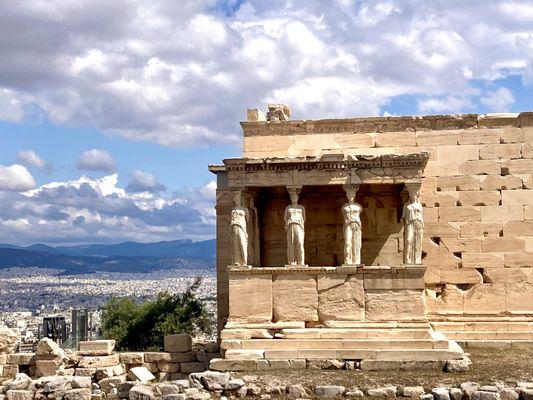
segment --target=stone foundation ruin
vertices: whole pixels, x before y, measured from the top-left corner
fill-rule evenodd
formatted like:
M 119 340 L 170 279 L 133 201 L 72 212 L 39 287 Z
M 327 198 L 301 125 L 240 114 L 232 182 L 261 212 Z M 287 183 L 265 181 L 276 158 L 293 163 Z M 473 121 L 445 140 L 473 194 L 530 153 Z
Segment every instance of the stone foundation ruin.
M 533 337 L 533 113 L 410 117 L 386 117 L 324 120 L 289 120 L 290 109 L 283 105 L 271 105 L 266 117 L 258 110 L 248 110 L 248 122 L 242 122 L 244 141 L 242 158 L 224 160 L 223 164 L 209 167 L 217 176 L 217 246 L 218 320 L 223 358 L 211 361 L 211 369 L 240 370 L 302 366 L 339 361 L 364 369 L 467 368 L 469 363 L 461 347 L 532 345 Z

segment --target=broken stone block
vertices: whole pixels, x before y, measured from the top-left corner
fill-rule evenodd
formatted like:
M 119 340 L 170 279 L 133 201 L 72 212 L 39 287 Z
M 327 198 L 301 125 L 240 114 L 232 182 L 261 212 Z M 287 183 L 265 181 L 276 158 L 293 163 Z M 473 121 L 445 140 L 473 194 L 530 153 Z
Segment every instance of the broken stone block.
M 33 391 L 31 390 L 8 390 L 6 394 L 7 394 L 7 400 L 33 400 Z
M 258 109 L 247 109 L 247 122 L 254 122 L 267 121 L 266 117 L 264 113 Z
M 99 368 L 113 366 L 119 364 L 119 354 L 111 354 L 113 355 L 101 356 L 83 356 L 78 363 L 78 367 L 83 368 Z
M 87 356 L 91 356 L 110 355 L 115 347 L 115 340 L 95 340 L 93 341 L 81 341 L 79 344 L 79 354 Z
M 19 340 L 19 336 L 18 332 L 12 329 L 8 328 L 4 326 L 0 326 L 0 354 L 7 354 L 12 352 L 16 346 Z
M 155 380 L 155 377 L 147 368 L 143 367 L 134 367 L 129 370 L 127 375 L 129 379 L 133 381 L 138 381 L 137 380 L 143 383 L 149 382 Z
M 65 400 L 91 400 L 91 398 L 92 394 L 91 389 L 85 388 L 77 388 L 75 389 L 67 390 L 63 398 Z
M 138 352 L 121 352 L 120 354 L 119 352 L 119 357 L 120 363 L 125 364 L 142 364 L 144 361 L 144 353 Z
M 54 360 L 38 360 L 36 361 L 35 362 L 35 376 L 38 377 L 53 376 L 54 374 L 55 376 L 58 369 L 58 362 Z
M 138 385 L 131 388 L 129 392 L 129 400 L 154 400 L 156 399 L 156 395 L 152 387 L 148 386 L 146 386 Z
M 178 334 L 168 335 L 164 337 L 164 350 L 171 353 L 184 352 L 188 352 L 192 350 L 192 339 L 190 335 L 185 333 Z

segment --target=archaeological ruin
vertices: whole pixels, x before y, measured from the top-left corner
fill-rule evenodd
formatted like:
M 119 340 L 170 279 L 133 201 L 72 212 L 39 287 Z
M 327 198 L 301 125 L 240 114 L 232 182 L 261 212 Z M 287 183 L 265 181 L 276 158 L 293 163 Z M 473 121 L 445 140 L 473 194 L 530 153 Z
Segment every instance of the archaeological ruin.
M 470 365 L 464 349 L 479 346 L 532 346 L 533 334 L 533 113 L 449 115 L 308 120 L 291 120 L 289 106 L 273 104 L 266 115 L 256 109 L 248 110 L 247 121 L 241 123 L 244 136 L 242 158 L 230 158 L 208 168 L 217 175 L 217 247 L 218 321 L 222 358 L 210 361 L 212 370 L 319 367 L 338 362 L 364 369 L 466 369 Z

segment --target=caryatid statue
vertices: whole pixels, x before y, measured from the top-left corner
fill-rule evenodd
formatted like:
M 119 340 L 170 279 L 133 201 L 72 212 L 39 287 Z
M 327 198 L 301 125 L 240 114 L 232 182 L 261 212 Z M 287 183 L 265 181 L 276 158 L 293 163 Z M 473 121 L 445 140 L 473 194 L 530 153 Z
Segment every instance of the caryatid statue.
M 299 189 L 293 188 L 288 189 L 290 195 L 291 203 L 285 210 L 285 226 L 287 233 L 287 249 L 288 265 L 301 266 L 305 265 L 304 246 L 304 235 L 305 213 L 304 206 L 298 205 Z
M 422 264 L 422 243 L 424 222 L 423 221 L 423 207 L 419 199 L 419 195 L 420 185 L 412 185 L 407 184 L 406 186 L 409 194 L 409 199 L 403 210 L 402 220 L 404 225 L 404 264 Z
M 231 220 L 230 224 L 231 230 L 232 260 L 234 265 L 244 266 L 248 265 L 248 235 L 247 230 L 248 210 L 242 206 L 241 191 L 236 191 L 233 195 L 234 207 L 231 212 Z
M 361 242 L 362 238 L 361 221 L 360 216 L 362 209 L 361 205 L 355 202 L 355 196 L 359 186 L 346 186 L 345 191 L 348 199 L 348 203 L 344 204 L 342 208 L 344 235 L 344 265 L 355 265 L 361 263 Z

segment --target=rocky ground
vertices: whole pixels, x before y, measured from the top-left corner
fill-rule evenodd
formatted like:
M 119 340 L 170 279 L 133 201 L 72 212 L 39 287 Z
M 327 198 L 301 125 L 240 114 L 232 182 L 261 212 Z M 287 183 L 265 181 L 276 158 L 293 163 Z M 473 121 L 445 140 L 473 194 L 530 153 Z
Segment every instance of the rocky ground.
M 473 368 L 469 372 L 455 373 L 446 373 L 438 371 L 396 371 L 318 370 L 280 370 L 256 371 L 245 373 L 226 373 L 211 371 L 192 373 L 185 379 L 155 383 L 154 376 L 143 366 L 134 374 L 137 379 L 128 381 L 121 376 L 102 379 L 96 382 L 85 376 L 50 376 L 33 380 L 24 374 L 18 374 L 14 380 L 9 380 L 0 385 L 0 400 L 198 400 L 244 398 L 255 398 L 265 400 L 292 398 L 364 398 L 375 399 L 401 397 L 425 400 L 533 400 L 533 349 L 509 351 L 481 350 L 472 351 Z
M 257 371 L 258 380 L 263 384 L 292 384 L 296 383 L 311 387 L 324 384 L 341 385 L 346 387 L 369 388 L 388 385 L 407 386 L 423 386 L 428 388 L 457 385 L 462 382 L 473 381 L 482 384 L 491 384 L 497 382 L 508 382 L 533 381 L 533 348 L 527 349 L 500 350 L 492 349 L 473 349 L 468 353 L 473 364 L 469 371 L 458 373 L 450 373 L 439 371 L 364 371 L 356 370 L 352 371 L 338 370 L 333 371 L 323 370 L 282 370 L 276 371 L 270 370 L 264 373 Z M 245 374 L 235 374 L 242 378 Z

